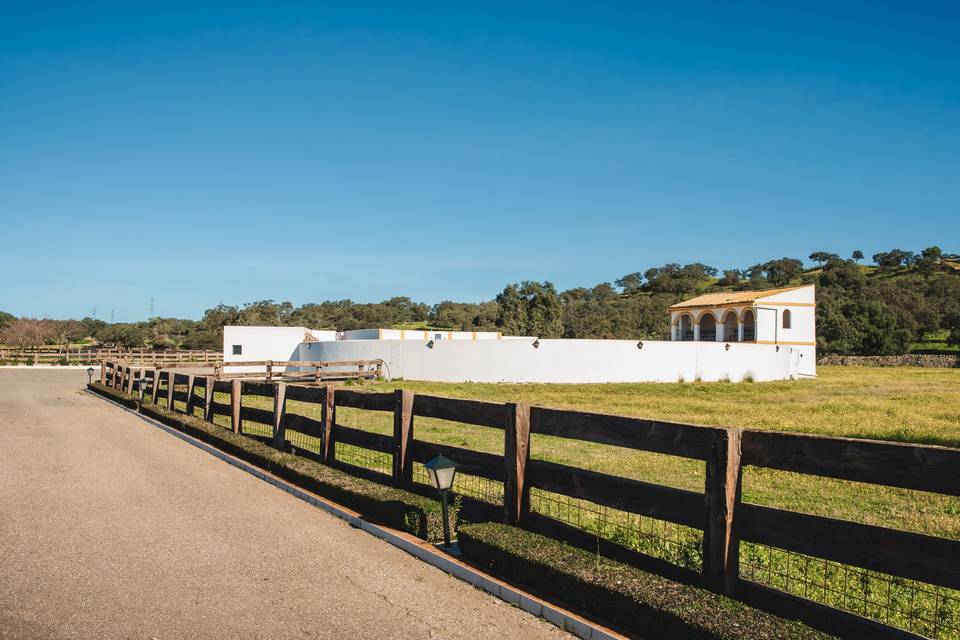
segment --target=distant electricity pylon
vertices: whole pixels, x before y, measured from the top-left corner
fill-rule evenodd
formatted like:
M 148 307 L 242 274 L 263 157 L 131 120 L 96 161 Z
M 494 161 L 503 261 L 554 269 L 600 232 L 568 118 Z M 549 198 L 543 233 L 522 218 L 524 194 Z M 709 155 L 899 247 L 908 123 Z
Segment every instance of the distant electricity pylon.
M 150 299 L 150 317 L 154 317 L 154 299 L 152 296 Z

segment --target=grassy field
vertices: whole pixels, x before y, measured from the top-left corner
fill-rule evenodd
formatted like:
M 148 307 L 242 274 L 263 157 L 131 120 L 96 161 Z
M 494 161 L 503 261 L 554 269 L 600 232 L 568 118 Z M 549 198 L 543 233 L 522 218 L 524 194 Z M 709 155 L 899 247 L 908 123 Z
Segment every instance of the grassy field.
M 700 424 L 812 433 L 960 447 L 960 369 L 819 367 L 817 380 L 758 383 L 615 384 L 585 385 L 449 384 L 400 381 L 354 384 L 351 388 L 383 392 L 401 388 L 427 394 L 495 401 L 525 401 L 538 405 Z M 743 544 L 741 551 L 742 573 L 764 583 L 937 638 L 960 639 L 960 594 L 756 545 Z M 744 470 L 744 501 L 960 540 L 960 498 L 749 467 Z M 698 569 L 700 532 L 534 490 L 530 499 L 533 509 L 580 526 L 605 538 L 691 568 Z M 533 435 L 530 456 L 695 491 L 703 491 L 705 464 L 697 461 L 551 437 Z M 417 417 L 414 428 L 415 438 L 495 453 L 503 452 L 503 431 Z M 392 434 L 392 415 L 338 407 L 337 422 L 379 433 Z M 389 457 L 343 446 L 337 453 L 357 464 L 389 470 Z M 461 493 L 497 498 L 498 484 L 458 475 Z M 288 411 L 319 417 L 319 407 L 288 401 Z M 244 404 L 269 408 L 270 401 L 245 397 Z M 317 442 L 301 438 L 302 446 L 315 446 Z

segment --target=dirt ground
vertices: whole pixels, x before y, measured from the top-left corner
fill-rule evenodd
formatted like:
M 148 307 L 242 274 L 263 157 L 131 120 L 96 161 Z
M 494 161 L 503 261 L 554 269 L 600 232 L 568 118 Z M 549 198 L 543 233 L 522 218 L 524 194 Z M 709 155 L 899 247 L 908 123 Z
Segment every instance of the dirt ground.
M 148 424 L 132 415 L 82 391 L 87 376 L 82 370 L 0 370 L 0 638 L 537 638 L 569 637 L 556 628 L 471 587 Z

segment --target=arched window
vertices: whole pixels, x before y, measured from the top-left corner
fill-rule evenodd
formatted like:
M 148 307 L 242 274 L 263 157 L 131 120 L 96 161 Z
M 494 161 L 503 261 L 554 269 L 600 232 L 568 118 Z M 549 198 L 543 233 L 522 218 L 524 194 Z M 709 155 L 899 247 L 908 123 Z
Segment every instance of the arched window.
M 782 329 L 790 329 L 792 320 L 791 315 L 791 311 L 788 309 L 783 311 L 782 318 Z
M 734 342 L 738 341 L 738 322 L 736 312 L 730 309 L 725 316 L 723 322 L 724 340 L 730 342 Z
M 699 340 L 712 342 L 716 340 L 716 329 L 717 331 L 715 316 L 710 312 L 706 312 L 700 317 L 699 324 L 700 328 L 699 333 Z
M 680 341 L 693 341 L 693 318 L 688 314 L 682 314 L 678 320 L 678 337 Z
M 743 331 L 743 341 L 750 342 L 756 340 L 756 323 L 753 311 L 748 309 L 744 312 L 742 317 Z

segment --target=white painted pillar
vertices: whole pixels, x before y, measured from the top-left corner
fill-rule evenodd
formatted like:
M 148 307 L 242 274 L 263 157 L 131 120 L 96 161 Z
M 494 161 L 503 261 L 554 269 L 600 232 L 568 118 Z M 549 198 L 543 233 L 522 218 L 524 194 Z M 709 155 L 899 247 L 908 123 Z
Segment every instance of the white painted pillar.
M 738 320 L 737 332 L 738 338 L 737 337 L 738 342 L 742 342 L 743 341 L 744 331 L 744 327 L 743 322 Z
M 724 342 L 726 337 L 725 334 L 725 326 L 722 322 L 718 322 L 716 327 L 715 342 Z
M 693 326 L 693 340 L 696 341 L 700 341 L 700 329 L 699 322 L 695 322 Z

